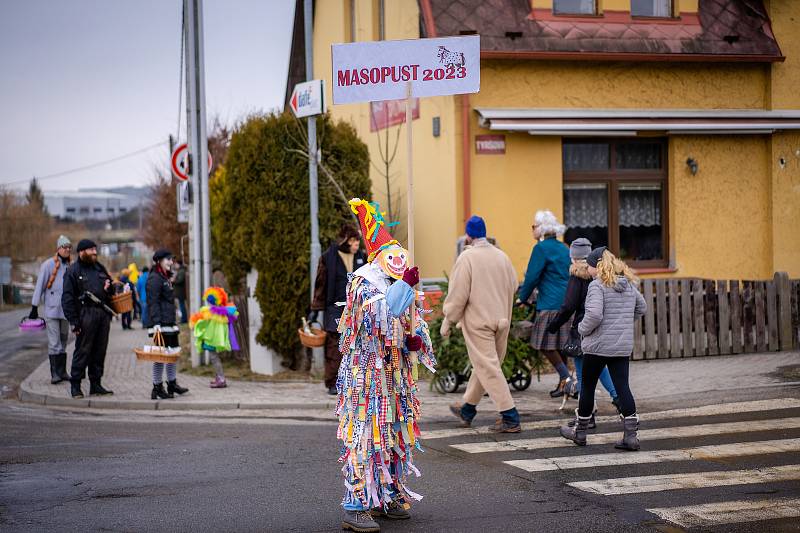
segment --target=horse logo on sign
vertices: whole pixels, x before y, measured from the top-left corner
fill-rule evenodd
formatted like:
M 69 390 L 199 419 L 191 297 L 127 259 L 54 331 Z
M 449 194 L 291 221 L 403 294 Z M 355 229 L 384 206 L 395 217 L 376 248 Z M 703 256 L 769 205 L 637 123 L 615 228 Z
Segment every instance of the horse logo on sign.
M 447 48 L 443 46 L 439 46 L 438 49 L 437 56 L 442 64 L 446 66 L 461 67 L 465 66 L 464 54 L 460 52 L 450 52 Z

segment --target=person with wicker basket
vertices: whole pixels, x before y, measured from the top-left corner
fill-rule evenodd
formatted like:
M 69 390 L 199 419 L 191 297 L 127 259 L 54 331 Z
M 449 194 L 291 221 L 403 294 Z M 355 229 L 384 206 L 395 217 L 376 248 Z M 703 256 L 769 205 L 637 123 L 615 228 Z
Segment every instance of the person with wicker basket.
M 409 255 L 387 231 L 383 217 L 376 204 L 354 198 L 350 203 L 352 211 L 358 216 L 368 253 L 368 263 L 355 271 L 350 277 L 346 292 L 346 301 L 338 327 L 342 357 L 337 379 L 338 402 L 336 411 L 339 421 L 337 437 L 342 443 L 340 459 L 346 489 L 342 502 L 344 513 L 342 528 L 357 531 L 379 531 L 381 526 L 372 518 L 408 519 L 410 502 L 422 498 L 407 487 L 407 477 L 411 473 L 420 474 L 413 462 L 413 450 L 420 449 L 418 420 L 420 416 L 420 404 L 416 382 L 418 362 L 434 372 L 436 363 L 427 326 L 415 301 L 419 275 L 416 268 L 409 268 Z
M 121 271 L 119 279 L 119 284 L 116 297 L 120 295 L 127 295 L 130 299 L 130 306 L 124 308 L 127 310 L 114 309 L 120 312 L 121 317 L 122 329 L 127 330 L 133 329 L 132 327 L 133 313 L 134 307 L 133 303 L 136 299 L 135 290 L 135 286 L 130 277 L 130 270 L 126 268 Z
M 39 318 L 38 305 L 45 304 L 44 317 L 48 339 L 48 354 L 50 365 L 51 383 L 56 384 L 70 379 L 66 369 L 67 356 L 66 349 L 69 332 L 69 323 L 66 319 L 62 308 L 61 299 L 63 292 L 63 282 L 65 273 L 70 264 L 70 259 L 72 244 L 66 236 L 60 235 L 57 241 L 57 250 L 55 255 L 42 263 L 40 269 L 32 299 L 32 307 L 28 318 L 34 320 Z
M 159 248 L 153 256 L 153 267 L 147 279 L 146 291 L 147 307 L 147 320 L 148 334 L 152 337 L 159 333 L 165 348 L 179 348 L 179 328 L 176 323 L 176 312 L 174 292 L 171 280 L 171 271 L 173 263 L 173 256 L 169 250 Z M 182 395 L 189 390 L 176 384 L 177 372 L 176 363 L 168 363 L 154 362 L 152 374 L 153 386 L 151 393 L 151 400 L 174 398 L 174 394 Z M 167 376 L 167 390 L 164 389 L 163 376 L 165 368 Z
M 341 359 L 337 326 L 342 313 L 342 306 L 337 304 L 345 301 L 349 274 L 366 264 L 366 256 L 360 249 L 360 233 L 352 224 L 346 223 L 341 228 L 337 239 L 320 258 L 317 269 L 314 294 L 310 312 L 307 320 L 309 324 L 316 322 L 320 311 L 324 313 L 325 346 L 324 385 L 330 395 L 337 395 L 336 381 Z

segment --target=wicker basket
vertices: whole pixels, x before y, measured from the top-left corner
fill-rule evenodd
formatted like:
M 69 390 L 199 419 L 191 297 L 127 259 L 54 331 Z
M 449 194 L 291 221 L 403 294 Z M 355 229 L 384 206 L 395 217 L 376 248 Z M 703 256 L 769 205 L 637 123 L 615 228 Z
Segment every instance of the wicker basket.
M 180 357 L 180 353 L 168 354 L 161 351 L 146 351 L 137 348 L 133 350 L 136 355 L 137 360 L 146 361 L 166 363 L 176 363 Z M 163 349 L 164 345 L 163 337 L 160 331 L 157 331 L 153 338 L 154 345 Z
M 298 329 L 299 338 L 303 346 L 310 348 L 315 348 L 324 346 L 326 339 L 327 333 L 321 329 L 311 327 L 311 334 L 306 333 L 302 328 Z
M 116 294 L 111 297 L 111 306 L 116 312 L 121 314 L 133 311 L 133 307 L 132 292 L 125 292 Z

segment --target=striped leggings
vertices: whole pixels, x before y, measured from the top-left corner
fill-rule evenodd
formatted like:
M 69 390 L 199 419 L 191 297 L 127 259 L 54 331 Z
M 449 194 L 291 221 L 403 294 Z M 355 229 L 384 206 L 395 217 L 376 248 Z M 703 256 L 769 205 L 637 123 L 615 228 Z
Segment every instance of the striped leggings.
M 176 381 L 176 363 L 164 363 L 156 362 L 153 363 L 152 374 L 153 384 L 157 385 L 162 383 L 163 370 L 166 365 L 166 369 L 167 377 L 168 381 Z

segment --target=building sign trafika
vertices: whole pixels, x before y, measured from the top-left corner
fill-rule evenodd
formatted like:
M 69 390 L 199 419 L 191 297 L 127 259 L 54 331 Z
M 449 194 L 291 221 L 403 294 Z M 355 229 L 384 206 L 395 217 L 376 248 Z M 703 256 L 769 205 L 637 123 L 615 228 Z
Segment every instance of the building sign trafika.
M 402 99 L 406 97 L 407 86 L 410 81 L 412 97 L 421 97 L 471 93 L 479 92 L 480 83 L 480 38 L 476 35 L 470 36 L 390 41 L 363 42 L 332 45 L 332 68 L 333 100 L 335 104 Z
M 505 135 L 475 135 L 475 148 L 476 154 L 493 155 L 500 155 L 505 154 L 506 146 Z

